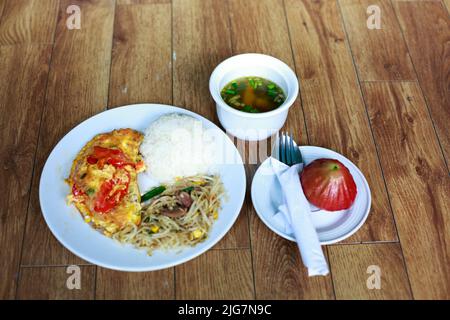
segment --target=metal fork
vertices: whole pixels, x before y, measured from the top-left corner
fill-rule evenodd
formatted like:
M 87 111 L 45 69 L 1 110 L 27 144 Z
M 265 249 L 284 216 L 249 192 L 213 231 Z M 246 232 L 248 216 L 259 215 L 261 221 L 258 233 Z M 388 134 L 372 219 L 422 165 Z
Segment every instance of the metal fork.
M 278 134 L 278 160 L 289 166 L 292 166 L 303 162 L 302 156 L 300 151 L 298 147 L 294 142 L 292 132 L 289 133 L 289 135 L 285 132 L 281 132 L 281 134 Z

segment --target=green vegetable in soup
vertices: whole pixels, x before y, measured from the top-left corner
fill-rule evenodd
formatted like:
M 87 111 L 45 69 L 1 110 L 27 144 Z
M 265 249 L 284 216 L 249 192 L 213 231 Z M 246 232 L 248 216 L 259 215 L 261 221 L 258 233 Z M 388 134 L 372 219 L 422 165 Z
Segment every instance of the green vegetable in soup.
M 253 76 L 251 77 L 244 77 L 236 79 L 227 84 L 221 91 L 221 95 L 225 102 L 231 107 L 244 112 L 253 113 L 258 113 L 271 111 L 282 105 L 286 99 L 286 97 L 282 89 L 276 84 L 268 79 Z

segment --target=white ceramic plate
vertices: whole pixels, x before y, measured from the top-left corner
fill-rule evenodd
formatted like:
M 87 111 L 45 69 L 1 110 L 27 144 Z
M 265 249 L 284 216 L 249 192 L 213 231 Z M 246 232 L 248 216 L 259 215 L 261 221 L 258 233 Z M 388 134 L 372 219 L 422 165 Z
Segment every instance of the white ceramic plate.
M 352 162 L 342 155 L 331 150 L 319 147 L 309 146 L 301 146 L 300 148 L 305 164 L 308 164 L 316 159 L 323 158 L 329 158 L 336 159 L 343 163 L 350 171 L 355 181 L 357 188 L 357 195 L 354 204 L 349 209 L 340 211 L 332 212 L 321 210 L 311 205 L 311 215 L 312 221 L 317 231 L 321 244 L 324 245 L 339 242 L 355 233 L 364 223 L 369 213 L 371 204 L 371 194 L 367 181 L 361 172 Z M 260 165 L 252 181 L 251 192 L 252 201 L 258 215 L 265 224 L 273 231 L 282 237 L 295 242 L 294 235 L 286 232 L 283 224 L 273 217 L 282 201 L 281 188 L 278 181 L 269 166 L 269 158 Z
M 100 113 L 83 122 L 69 132 L 55 147 L 48 158 L 42 173 L 39 189 L 40 203 L 45 221 L 55 237 L 69 250 L 86 261 L 111 269 L 129 271 L 148 271 L 166 268 L 183 263 L 205 252 L 219 241 L 229 230 L 239 215 L 244 199 L 246 188 L 246 179 L 241 157 L 231 140 L 215 125 L 206 119 L 192 112 L 183 109 L 170 106 L 155 104 L 140 104 L 117 108 Z M 214 170 L 220 175 L 227 193 L 228 200 L 223 202 L 219 217 L 213 226 L 207 239 L 194 247 L 189 247 L 182 250 L 157 250 L 149 257 L 145 251 L 134 248 L 130 245 L 123 245 L 103 235 L 84 222 L 81 216 L 74 206 L 67 205 L 66 197 L 70 190 L 64 179 L 68 177 L 72 162 L 81 148 L 97 134 L 120 128 L 131 128 L 142 131 L 153 121 L 162 115 L 175 112 L 186 114 L 201 120 L 205 128 L 212 130 L 216 142 L 218 159 L 226 153 L 228 159 L 234 159 L 226 164 L 220 162 Z

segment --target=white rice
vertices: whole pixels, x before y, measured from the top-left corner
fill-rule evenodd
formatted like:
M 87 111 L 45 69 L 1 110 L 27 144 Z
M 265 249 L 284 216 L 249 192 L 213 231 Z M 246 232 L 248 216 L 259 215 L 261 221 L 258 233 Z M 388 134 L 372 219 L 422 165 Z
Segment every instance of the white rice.
M 147 171 L 152 177 L 161 182 L 169 182 L 178 177 L 182 177 L 191 176 L 199 174 L 208 174 L 210 170 L 214 153 L 214 141 L 213 137 L 203 126 L 201 121 L 184 114 L 173 113 L 162 116 L 151 124 L 145 131 L 145 136 L 143 142 L 140 147 L 140 151 L 144 158 L 145 163 L 147 167 Z

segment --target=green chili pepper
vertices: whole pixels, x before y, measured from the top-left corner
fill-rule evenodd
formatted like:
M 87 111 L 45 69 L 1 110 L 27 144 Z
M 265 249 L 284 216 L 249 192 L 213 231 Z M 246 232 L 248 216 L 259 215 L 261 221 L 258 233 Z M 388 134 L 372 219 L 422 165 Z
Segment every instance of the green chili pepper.
M 155 188 L 154 188 L 147 192 L 143 195 L 141 197 L 141 202 L 144 202 L 162 193 L 166 190 L 166 187 L 164 186 L 160 186 Z

